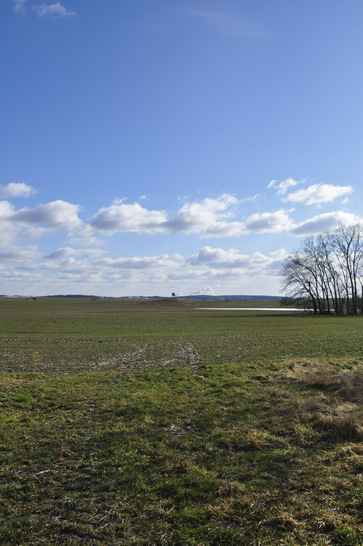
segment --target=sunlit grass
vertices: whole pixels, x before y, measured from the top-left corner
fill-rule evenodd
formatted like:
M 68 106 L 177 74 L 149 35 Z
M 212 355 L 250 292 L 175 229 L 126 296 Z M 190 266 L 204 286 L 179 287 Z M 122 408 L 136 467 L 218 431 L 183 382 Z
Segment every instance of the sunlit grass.
M 192 307 L 173 309 L 117 302 L 71 302 L 69 309 L 64 301 L 52 300 L 53 309 L 40 299 L 0 309 L 1 333 L 0 415 L 1 463 L 0 490 L 1 544 L 78 544 L 82 541 L 98 544 L 287 544 L 362 544 L 363 458 L 362 404 L 363 382 L 361 346 L 362 337 L 359 318 L 336 319 L 332 317 L 276 316 L 199 312 Z M 26 306 L 35 304 L 30 315 Z

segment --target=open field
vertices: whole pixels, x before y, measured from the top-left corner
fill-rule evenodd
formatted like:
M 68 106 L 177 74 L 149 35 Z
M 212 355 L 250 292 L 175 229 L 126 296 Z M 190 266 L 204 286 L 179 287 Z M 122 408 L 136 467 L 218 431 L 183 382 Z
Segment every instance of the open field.
M 197 303 L 141 302 L 115 300 L 63 299 L 0 300 L 0 518 L 0 544 L 19 545 L 60 544 L 213 545 L 363 545 L 363 322 L 361 317 L 328 317 L 278 312 L 197 311 Z M 228 306 L 251 307 L 252 302 L 233 302 Z M 271 302 L 257 302 L 260 306 L 271 307 Z

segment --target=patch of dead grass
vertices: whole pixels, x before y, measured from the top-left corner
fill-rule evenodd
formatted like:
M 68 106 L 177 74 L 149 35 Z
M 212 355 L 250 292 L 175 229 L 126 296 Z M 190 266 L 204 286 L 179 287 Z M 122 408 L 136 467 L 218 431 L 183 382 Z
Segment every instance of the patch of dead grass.
M 313 361 L 302 359 L 288 362 L 285 367 L 275 375 L 279 382 L 288 383 L 298 386 L 301 396 L 296 397 L 296 404 L 292 412 L 297 420 L 301 422 L 305 419 L 309 419 L 313 430 L 319 434 L 319 439 L 324 442 L 359 442 L 363 440 L 363 371 L 358 366 L 354 369 L 330 362 Z M 308 397 L 310 391 L 318 391 L 318 393 Z
M 218 497 L 237 497 L 241 496 L 245 494 L 246 488 L 245 484 L 241 483 L 237 481 L 233 481 L 227 483 L 220 487 L 218 491 Z
M 260 525 L 282 530 L 286 531 L 290 531 L 295 529 L 303 525 L 302 523 L 298 522 L 292 517 L 288 514 L 283 514 L 281 515 L 272 517 L 261 521 Z
M 345 415 L 323 414 L 319 412 L 313 415 L 313 426 L 320 434 L 323 441 L 330 442 L 337 442 L 354 441 L 358 442 L 363 440 L 363 428 L 361 425 L 361 419 L 358 415 L 361 417 L 361 411 L 359 414 Z

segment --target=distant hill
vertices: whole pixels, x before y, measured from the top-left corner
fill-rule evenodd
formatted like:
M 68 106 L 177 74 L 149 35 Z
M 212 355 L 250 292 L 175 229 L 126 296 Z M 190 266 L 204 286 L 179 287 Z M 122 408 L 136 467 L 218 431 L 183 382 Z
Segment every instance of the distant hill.
M 279 301 L 283 298 L 280 296 L 254 295 L 189 295 L 187 296 L 175 296 L 175 299 L 179 299 L 191 301 Z M 137 299 L 152 300 L 165 299 L 165 296 L 121 296 L 113 298 L 111 297 L 105 297 L 93 295 L 75 294 L 61 294 L 57 295 L 51 295 L 45 297 L 58 298 L 81 298 L 104 299 Z M 5 296 L 0 296 L 1 297 L 7 297 Z
M 61 294 L 57 295 L 52 295 L 46 296 L 44 297 L 51 298 L 102 298 L 99 296 L 92 295 L 76 294 L 69 294 L 67 295 Z

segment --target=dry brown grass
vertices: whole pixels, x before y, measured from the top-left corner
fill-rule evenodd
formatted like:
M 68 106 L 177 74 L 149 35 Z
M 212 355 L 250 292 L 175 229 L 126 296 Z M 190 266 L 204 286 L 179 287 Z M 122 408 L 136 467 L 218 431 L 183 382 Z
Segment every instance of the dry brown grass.
M 287 366 L 276 375 L 279 381 L 288 382 L 297 385 L 302 396 L 296 399 L 295 411 L 299 421 L 304 417 L 310 420 L 313 430 L 319 434 L 319 440 L 326 442 L 344 442 L 348 441 L 359 442 L 363 440 L 363 371 L 357 367 L 355 369 L 348 365 L 344 366 L 331 362 L 316 362 L 308 360 L 287 361 Z

